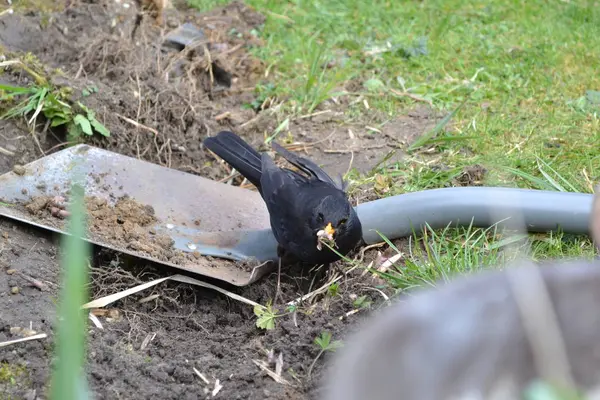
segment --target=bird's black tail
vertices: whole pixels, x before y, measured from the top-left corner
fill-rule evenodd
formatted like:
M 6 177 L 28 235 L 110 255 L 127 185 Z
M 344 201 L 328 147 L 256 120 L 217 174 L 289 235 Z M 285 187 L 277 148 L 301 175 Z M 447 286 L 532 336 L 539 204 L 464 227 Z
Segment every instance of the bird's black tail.
M 261 169 L 261 155 L 240 137 L 234 133 L 227 131 L 221 131 L 216 136 L 206 138 L 203 142 L 206 147 L 220 157 L 247 179 L 255 186 L 260 189 Z

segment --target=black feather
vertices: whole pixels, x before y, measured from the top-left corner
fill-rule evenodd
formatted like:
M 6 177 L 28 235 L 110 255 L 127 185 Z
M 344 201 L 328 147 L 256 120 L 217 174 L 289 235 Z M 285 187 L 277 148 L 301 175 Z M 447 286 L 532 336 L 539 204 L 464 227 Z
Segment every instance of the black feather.
M 247 143 L 234 133 L 227 131 L 223 131 L 212 137 L 206 138 L 203 143 L 210 150 L 224 160 L 260 190 L 261 168 L 261 155 Z

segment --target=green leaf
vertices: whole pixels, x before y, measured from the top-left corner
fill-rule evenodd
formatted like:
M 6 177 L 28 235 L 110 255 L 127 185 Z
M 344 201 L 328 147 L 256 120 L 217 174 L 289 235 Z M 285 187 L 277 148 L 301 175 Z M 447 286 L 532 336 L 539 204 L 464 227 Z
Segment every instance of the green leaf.
M 363 83 L 363 85 L 367 90 L 372 92 L 381 90 L 385 85 L 382 81 L 376 78 L 371 78 Z
M 0 84 L 0 90 L 2 90 L 12 94 L 21 94 L 30 93 L 33 91 L 32 88 L 21 87 L 3 84 Z
M 83 115 L 79 114 L 78 114 L 73 118 L 74 123 L 80 126 L 82 131 L 86 134 L 91 136 L 93 133 L 91 125 L 89 120 L 84 117 Z
M 110 131 L 102 124 L 94 118 L 90 118 L 90 122 L 93 127 L 97 132 L 106 137 L 110 137 Z
M 68 122 L 69 122 L 69 120 L 61 116 L 59 116 L 51 118 L 51 127 L 54 127 L 62 125 Z
M 314 343 L 318 346 L 324 351 L 329 351 L 333 352 L 342 347 L 344 342 L 337 340 L 331 341 L 332 336 L 330 332 L 326 331 L 321 333 L 320 337 L 315 338 Z
M 368 299 L 366 295 L 364 295 L 359 297 L 353 302 L 353 306 L 356 308 L 367 308 L 371 305 L 371 301 Z
M 68 128 L 67 128 L 69 140 L 71 140 L 76 139 L 80 137 L 82 133 L 81 127 L 73 122 L 72 120 L 68 125 Z
M 261 329 L 271 330 L 275 328 L 276 313 L 271 309 L 270 305 L 266 307 L 257 304 L 254 308 L 254 312 L 258 317 L 256 322 L 256 326 Z

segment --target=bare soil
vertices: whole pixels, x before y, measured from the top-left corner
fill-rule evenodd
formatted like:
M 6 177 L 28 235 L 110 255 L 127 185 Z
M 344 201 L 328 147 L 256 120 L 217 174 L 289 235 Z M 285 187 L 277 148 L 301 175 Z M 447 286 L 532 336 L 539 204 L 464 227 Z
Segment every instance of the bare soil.
M 202 139 L 223 129 L 233 130 L 257 147 L 279 122 L 267 110 L 259 113 L 242 106 L 254 100 L 254 86 L 264 78 L 265 64 L 252 55 L 252 49 L 263 44 L 252 32 L 261 27 L 264 17 L 238 1 L 203 15 L 180 4 L 166 10 L 164 26 L 158 27 L 146 18 L 132 42 L 130 35 L 135 17 L 135 3 L 87 0 L 60 6 L 56 12 L 23 11 L 0 19 L 0 42 L 6 55 L 31 53 L 48 71 L 54 83 L 74 89 L 73 97 L 93 109 L 112 134 L 110 138 L 95 136 L 89 142 L 93 145 L 190 173 L 221 180 L 229 175 L 229 170 L 202 147 Z M 97 399 L 210 399 L 216 386 L 222 386 L 215 399 L 312 399 L 318 397 L 321 371 L 326 367 L 328 353 L 317 361 L 309 379 L 308 371 L 319 351 L 312 341 L 325 330 L 338 340 L 357 327 L 370 309 L 355 309 L 355 298 L 365 296 L 375 310 L 383 297 L 373 288 L 382 282 L 357 270 L 345 275 L 336 294 L 322 294 L 301 304 L 296 311 L 285 313 L 285 304 L 321 285 L 324 279 L 341 270 L 336 264 L 318 281 L 311 272 L 292 268 L 284 272 L 276 308 L 282 314 L 274 330 L 257 329 L 252 308 L 215 292 L 177 283 L 165 283 L 109 305 L 111 312 L 99 317 L 105 329 L 89 326 L 87 371 L 90 385 Z M 46 399 L 54 336 L 55 310 L 60 282 L 58 236 L 0 217 L 0 342 L 23 336 L 16 327 L 47 333 L 49 338 L 6 347 L 0 354 L 0 399 Z M 345 123 L 340 105 L 325 104 L 312 116 L 292 121 L 289 131 L 295 140 L 290 147 L 318 161 L 331 174 L 342 174 L 351 168 L 368 172 L 391 150 L 401 157 L 400 147 L 434 126 L 439 118 L 424 106 L 384 124 L 376 134 L 364 127 L 386 119 L 375 114 L 372 121 Z M 152 221 L 151 205 L 140 205 L 125 199 L 114 208 L 90 199 L 87 210 L 95 218 L 90 230 L 111 240 L 169 258 L 169 241 L 138 231 Z M 0 121 L 0 174 L 67 146 L 64 131 L 50 129 L 40 117 L 33 133 L 22 120 Z M 173 272 L 162 267 L 109 251 L 95 248 L 89 296 L 97 298 Z M 206 41 L 192 50 L 167 49 L 162 43 L 164 35 L 184 22 L 191 22 L 203 30 Z M 277 276 L 273 274 L 246 288 L 226 288 L 263 305 L 275 297 Z M 28 203 L 30 211 L 60 221 L 54 198 L 37 198 Z M 276 382 L 254 362 L 265 362 L 274 371 L 273 352 L 282 354 L 284 383 Z M 0 74 L 0 81 L 22 85 L 30 81 L 26 73 L 11 71 Z M 478 169 L 465 173 L 465 183 L 479 180 Z M 85 94 L 90 87 L 98 89 L 92 95 Z M 367 251 L 366 262 L 377 255 Z

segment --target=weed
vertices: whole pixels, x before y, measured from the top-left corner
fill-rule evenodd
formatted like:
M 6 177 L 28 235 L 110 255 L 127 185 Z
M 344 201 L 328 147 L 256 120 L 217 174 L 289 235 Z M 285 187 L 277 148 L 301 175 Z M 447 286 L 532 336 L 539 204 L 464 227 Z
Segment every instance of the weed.
M 332 341 L 332 336 L 330 332 L 324 331 L 314 340 L 314 344 L 319 348 L 319 352 L 313 361 L 311 365 L 308 370 L 308 378 L 310 379 L 311 374 L 314 367 L 318 359 L 326 352 L 334 352 L 343 346 L 343 342 L 339 340 Z
M 372 303 L 370 299 L 365 295 L 364 295 L 355 299 L 353 303 L 354 308 L 360 309 L 361 308 L 368 308 L 370 307 Z
M 276 324 L 275 319 L 283 315 L 277 315 L 277 310 L 272 308 L 270 301 L 266 306 L 258 305 L 254 307 L 254 313 L 258 318 L 256 322 L 256 326 L 261 329 L 270 330 L 274 329 Z
M 90 136 L 96 132 L 106 137 L 110 136 L 110 132 L 102 123 L 97 120 L 94 112 L 80 102 L 70 103 L 71 88 L 58 88 L 51 85 L 46 78 L 22 61 L 18 60 L 11 62 L 4 62 L 5 65 L 18 65 L 35 78 L 36 83 L 28 87 L 21 87 L 4 84 L 0 84 L 0 102 L 8 104 L 17 103 L 10 107 L 1 115 L 0 119 L 9 119 L 19 117 L 25 118 L 29 126 L 34 126 L 38 116 L 42 115 L 50 121 L 50 127 L 64 126 L 67 131 L 69 141 L 79 140 L 85 135 Z M 93 89 L 87 88 L 87 92 L 91 94 Z
M 335 297 L 339 295 L 339 283 L 337 282 L 335 282 L 330 285 L 329 286 L 327 291 L 330 297 Z

